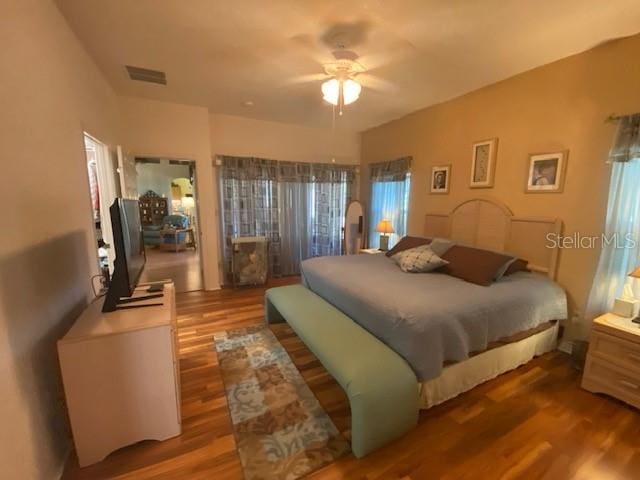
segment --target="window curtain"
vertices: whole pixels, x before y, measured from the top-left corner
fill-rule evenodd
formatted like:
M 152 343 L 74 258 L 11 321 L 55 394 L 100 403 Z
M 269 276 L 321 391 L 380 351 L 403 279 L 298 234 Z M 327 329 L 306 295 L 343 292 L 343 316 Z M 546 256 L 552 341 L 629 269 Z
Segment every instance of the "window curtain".
M 620 118 L 615 140 L 609 156 L 609 161 L 612 165 L 606 218 L 605 237 L 608 241 L 603 243 L 597 271 L 587 305 L 587 317 L 591 318 L 611 309 L 614 299 L 622 294 L 625 284 L 630 281 L 627 276 L 640 262 L 640 246 L 638 234 L 640 229 L 640 114 L 636 114 Z
M 280 274 L 280 254 L 279 207 L 277 187 L 277 161 L 256 158 L 230 157 L 221 157 L 220 184 L 220 193 L 222 209 L 222 239 L 225 277 L 226 283 L 230 283 L 232 249 L 231 239 L 235 237 L 264 236 L 269 239 L 269 272 Z
M 311 257 L 341 254 L 343 238 L 342 231 L 346 209 L 351 198 L 355 177 L 355 167 L 343 165 L 276 161 L 250 158 L 220 157 L 222 161 L 221 184 L 223 211 L 223 233 L 225 248 L 225 270 L 227 278 L 231 270 L 231 259 L 230 242 L 234 236 L 266 235 L 270 240 L 270 275 L 277 276 L 300 274 L 300 261 Z M 268 229 L 251 228 L 258 222 L 258 217 L 265 216 L 261 191 L 268 191 Z M 235 186 L 238 182 L 237 178 L 241 178 L 252 187 L 241 190 Z M 232 195 L 240 196 L 243 200 L 240 204 Z
M 376 231 L 376 226 L 381 219 L 389 219 L 395 232 L 389 235 L 389 249 L 393 246 L 396 242 L 406 234 L 410 187 L 410 173 L 411 157 L 405 157 L 396 160 L 370 164 L 370 186 L 371 194 L 369 220 L 369 248 L 379 248 L 380 233 Z
M 342 230 L 347 206 L 351 198 L 355 175 L 355 168 L 351 166 L 286 162 L 279 162 L 279 193 L 282 205 L 280 211 L 280 228 L 282 240 L 282 275 L 298 274 L 300 261 L 311 257 L 342 254 L 343 240 Z

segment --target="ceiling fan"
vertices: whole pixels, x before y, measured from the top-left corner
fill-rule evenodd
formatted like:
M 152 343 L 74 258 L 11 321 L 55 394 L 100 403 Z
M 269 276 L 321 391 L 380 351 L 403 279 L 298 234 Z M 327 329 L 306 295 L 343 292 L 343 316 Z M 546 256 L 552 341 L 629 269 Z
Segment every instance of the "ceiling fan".
M 292 79 L 289 83 L 304 83 L 318 81 L 322 81 L 320 88 L 324 100 L 338 108 L 338 114 L 343 115 L 344 106 L 357 101 L 360 96 L 363 87 L 375 90 L 390 90 L 393 86 L 388 82 L 370 74 L 357 53 L 349 48 L 353 44 L 362 42 L 364 27 L 358 24 L 357 28 L 361 30 L 355 33 L 353 28 L 343 25 L 337 25 L 330 29 L 321 39 L 325 47 L 329 47 L 333 58 L 332 62 L 321 62 L 324 73 L 307 75 Z M 306 44 L 310 43 L 307 36 L 298 38 L 303 39 Z M 326 58 L 326 54 L 322 56 Z
M 326 63 L 323 66 L 325 73 L 329 78 L 321 84 L 321 91 L 326 102 L 338 107 L 338 113 L 342 116 L 344 106 L 353 103 L 359 98 L 362 88 L 356 77 L 365 72 L 365 68 L 357 61 L 358 55 L 351 51 L 342 49 L 334 51 L 335 62 Z

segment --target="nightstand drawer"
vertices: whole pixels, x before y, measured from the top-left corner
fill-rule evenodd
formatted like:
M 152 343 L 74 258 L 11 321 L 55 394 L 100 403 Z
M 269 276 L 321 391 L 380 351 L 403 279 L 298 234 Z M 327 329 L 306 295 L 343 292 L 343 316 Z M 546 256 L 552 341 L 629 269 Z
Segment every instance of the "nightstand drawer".
M 637 372 L 640 379 L 640 344 L 635 343 L 609 334 L 598 331 L 592 333 L 589 349 L 589 354 L 597 357 L 625 368 L 631 369 Z
M 593 392 L 609 394 L 634 406 L 640 409 L 640 376 L 631 372 L 625 371 L 624 367 L 615 367 L 609 362 L 601 359 L 590 354 L 588 357 L 582 384 L 583 388 Z

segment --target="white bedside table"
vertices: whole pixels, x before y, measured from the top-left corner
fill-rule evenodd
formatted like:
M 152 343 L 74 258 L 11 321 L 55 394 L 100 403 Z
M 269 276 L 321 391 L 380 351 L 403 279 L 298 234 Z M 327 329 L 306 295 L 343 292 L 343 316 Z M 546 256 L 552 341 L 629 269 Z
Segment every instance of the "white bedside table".
M 594 320 L 582 384 L 583 388 L 595 393 L 605 393 L 636 407 L 640 409 L 640 325 L 632 323 L 631 319 L 608 313 L 599 317 Z
M 384 253 L 383 251 L 376 248 L 372 248 L 368 249 L 360 249 L 359 252 L 361 254 L 375 254 Z

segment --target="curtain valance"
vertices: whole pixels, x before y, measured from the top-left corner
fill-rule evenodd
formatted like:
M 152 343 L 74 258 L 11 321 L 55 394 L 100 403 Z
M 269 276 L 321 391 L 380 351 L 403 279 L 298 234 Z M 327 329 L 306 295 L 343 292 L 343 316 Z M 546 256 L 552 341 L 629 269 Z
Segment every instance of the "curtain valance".
M 242 157 L 220 156 L 222 171 L 224 178 L 235 180 L 244 180 L 248 181 L 255 180 L 277 180 L 278 170 L 278 161 L 251 157 Z
M 370 180 L 378 182 L 393 182 L 404 181 L 407 177 L 410 171 L 410 168 L 412 157 L 404 157 L 394 160 L 375 163 L 369 165 L 370 171 Z
M 240 180 L 277 180 L 287 182 L 312 183 L 330 183 L 341 182 L 354 183 L 357 169 L 352 165 L 280 161 L 250 157 L 220 156 L 224 177 L 229 179 Z
M 355 166 L 348 165 L 313 163 L 293 162 L 285 162 L 283 161 L 278 164 L 280 180 L 287 182 L 316 183 L 331 183 L 342 182 L 353 183 L 355 179 Z
M 613 146 L 610 151 L 609 158 L 609 162 L 628 162 L 632 160 L 640 158 L 640 114 L 635 114 L 631 115 L 623 116 L 618 119 L 618 128 Z

